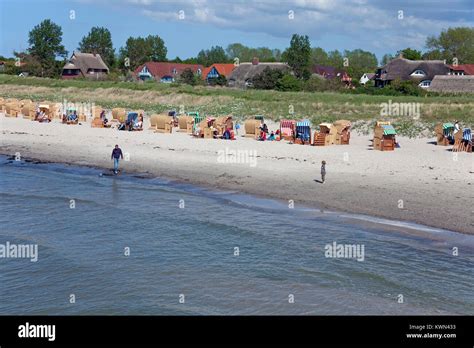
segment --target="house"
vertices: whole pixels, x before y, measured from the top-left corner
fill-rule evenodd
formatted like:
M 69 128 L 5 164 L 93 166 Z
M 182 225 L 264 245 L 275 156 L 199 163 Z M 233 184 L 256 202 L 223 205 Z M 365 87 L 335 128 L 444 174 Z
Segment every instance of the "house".
M 375 77 L 375 74 L 373 73 L 364 73 L 360 79 L 359 82 L 361 85 L 364 85 L 370 81 L 373 81 Z
M 73 52 L 72 56 L 67 63 L 63 68 L 62 73 L 62 79 L 69 79 L 81 77 L 98 78 L 106 76 L 109 72 L 109 68 L 107 66 L 104 62 L 99 54 L 89 53 Z
M 474 75 L 438 75 L 433 78 L 431 85 L 428 90 L 431 91 L 443 93 L 474 93 Z
M 350 76 L 344 70 L 338 69 L 335 68 L 330 66 L 314 65 L 312 68 L 312 73 L 318 75 L 319 75 L 327 79 L 331 80 L 336 78 L 348 85 L 350 84 L 352 80 Z
M 417 82 L 420 87 L 425 88 L 429 87 L 435 75 L 447 75 L 451 69 L 441 60 L 425 60 L 427 61 L 419 60 L 415 61 L 406 59 L 401 56 L 399 56 L 382 67 L 378 68 L 374 77 L 375 83 L 375 87 L 383 87 L 388 84 L 390 84 L 392 80 L 411 81 L 409 80 Z
M 235 64 L 214 64 L 204 69 L 202 74 L 202 78 L 208 82 L 212 79 L 215 79 L 221 76 L 228 77 L 229 77 L 236 66 Z
M 253 78 L 257 75 L 263 72 L 264 69 L 268 67 L 271 69 L 288 70 L 291 68 L 285 63 L 260 63 L 258 58 L 254 58 L 251 62 L 246 62 L 238 64 L 234 69 L 228 79 L 228 86 L 233 87 L 241 87 L 239 88 L 251 87 L 253 84 Z
M 184 70 L 189 69 L 196 75 L 201 76 L 203 71 L 203 66 L 196 64 L 187 64 L 167 62 L 148 62 L 141 65 L 135 69 L 134 74 L 137 79 L 144 80 L 154 80 L 165 83 L 170 83 L 176 81 Z
M 464 64 L 460 65 L 449 65 L 449 68 L 450 70 L 448 74 L 451 75 L 474 75 L 474 64 Z

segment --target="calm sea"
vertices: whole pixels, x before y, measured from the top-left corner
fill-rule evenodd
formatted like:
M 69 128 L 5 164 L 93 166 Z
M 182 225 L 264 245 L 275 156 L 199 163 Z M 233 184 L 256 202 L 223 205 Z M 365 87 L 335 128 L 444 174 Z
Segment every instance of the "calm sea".
M 18 162 L 0 156 L 0 244 L 38 244 L 38 262 L 23 258 L 0 258 L 0 314 L 108 314 L 205 315 L 230 314 L 240 315 L 305 314 L 474 314 L 474 237 L 423 227 L 355 219 L 351 215 L 300 207 L 296 201 L 294 209 L 289 209 L 287 203 L 228 192 L 222 192 L 150 178 L 123 175 L 115 177 L 101 175 L 102 170 L 59 165 Z M 325 246 L 332 243 L 364 246 L 364 260 L 325 257 Z M 455 246 L 460 255 L 452 256 Z

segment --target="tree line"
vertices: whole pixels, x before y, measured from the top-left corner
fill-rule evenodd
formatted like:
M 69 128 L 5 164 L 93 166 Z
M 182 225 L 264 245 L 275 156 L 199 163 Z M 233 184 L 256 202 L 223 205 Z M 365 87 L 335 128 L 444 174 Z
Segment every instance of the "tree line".
M 466 27 L 449 28 L 443 31 L 437 36 L 428 37 L 426 41 L 426 51 L 424 52 L 410 48 L 406 48 L 392 54 L 385 54 L 379 63 L 374 53 L 360 49 L 339 51 L 335 50 L 327 52 L 322 47 L 311 47 L 309 36 L 293 34 L 288 48 L 283 51 L 266 47 L 252 48 L 239 43 L 232 43 L 225 48 L 217 46 L 201 50 L 196 57 L 167 59 L 168 52 L 164 40 L 158 35 L 149 35 L 145 37 L 129 37 L 123 46 L 116 51 L 113 45 L 111 32 L 105 27 L 94 27 L 78 42 L 77 51 L 99 54 L 112 71 L 111 78 L 126 74 L 147 61 L 164 61 L 199 64 L 209 66 L 215 63 L 234 63 L 250 61 L 255 57 L 262 62 L 287 62 L 290 67 L 296 80 L 307 81 L 311 75 L 311 66 L 316 65 L 330 66 L 346 71 L 354 80 L 358 80 L 364 73 L 374 71 L 378 65 L 383 65 L 402 53 L 405 58 L 414 60 L 427 59 L 440 59 L 451 63 L 455 59 L 458 64 L 474 63 L 474 28 Z M 48 77 L 58 77 L 69 55 L 62 42 L 62 28 L 47 18 L 29 32 L 28 40 L 29 48 L 23 52 L 14 52 L 15 59 L 0 57 L 0 59 L 9 62 L 5 73 L 18 73 L 24 70 L 35 76 Z M 295 81 L 288 81 L 291 85 Z

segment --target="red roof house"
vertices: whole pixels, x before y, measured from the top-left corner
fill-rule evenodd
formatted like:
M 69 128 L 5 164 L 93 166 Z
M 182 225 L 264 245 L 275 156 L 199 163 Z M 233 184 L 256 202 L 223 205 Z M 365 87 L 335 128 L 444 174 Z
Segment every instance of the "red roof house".
M 463 64 L 459 65 L 449 65 L 450 70 L 449 75 L 474 75 L 474 64 Z
M 235 65 L 231 63 L 232 64 L 220 64 L 216 63 L 208 67 L 203 70 L 202 78 L 205 80 L 209 81 L 210 79 L 217 78 L 221 76 L 227 77 L 231 75 L 232 71 L 235 69 Z
M 157 81 L 170 83 L 175 81 L 180 75 L 184 70 L 189 69 L 196 75 L 202 75 L 203 70 L 203 66 L 198 64 L 187 64 L 167 62 L 148 62 L 141 65 L 135 69 L 134 73 L 137 78 L 142 80 L 146 80 L 153 79 Z

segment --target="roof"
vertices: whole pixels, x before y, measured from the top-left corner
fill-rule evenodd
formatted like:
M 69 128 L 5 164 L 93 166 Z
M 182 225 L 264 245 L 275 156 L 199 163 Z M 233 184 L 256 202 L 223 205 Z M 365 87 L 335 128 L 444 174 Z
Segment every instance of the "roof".
M 443 125 L 443 129 L 455 128 L 453 127 L 455 126 L 451 123 L 444 123 Z
M 423 70 L 427 76 L 422 77 L 423 80 L 432 80 L 435 75 L 446 75 L 449 71 L 448 65 L 444 64 L 444 61 L 438 60 L 410 60 L 399 57 L 392 60 L 387 64 L 380 68 L 381 72 L 380 76 L 375 78 L 383 80 L 393 80 L 397 79 L 404 80 L 411 80 L 411 74 L 416 70 Z
M 370 80 L 374 79 L 375 77 L 375 73 L 365 73 L 364 75 Z
M 474 75 L 436 75 L 433 79 L 429 88 L 427 89 L 430 91 L 452 93 L 474 93 Z
M 145 65 L 151 74 L 154 78 L 161 78 L 167 76 L 179 75 L 185 70 L 190 68 L 193 73 L 197 73 L 199 68 L 203 72 L 203 66 L 198 64 L 188 64 L 168 62 L 146 62 L 135 69 L 134 74 L 137 75 L 142 70 Z M 176 74 L 173 73 L 174 69 L 176 69 Z
M 296 127 L 311 127 L 311 123 L 307 120 L 303 120 L 301 121 L 297 121 L 296 123 Z
M 224 63 L 217 63 L 205 68 L 204 69 L 202 75 L 203 79 L 205 79 L 211 70 L 214 68 L 218 71 L 219 74 L 224 76 L 226 77 L 230 75 L 236 66 L 237 65 L 235 65 L 231 63 L 230 64 Z
M 459 65 L 449 65 L 449 68 L 455 71 L 462 71 L 467 75 L 474 75 L 474 64 L 463 64 Z
M 392 125 L 382 125 L 383 131 L 384 131 L 384 135 L 396 135 L 396 132 Z
M 82 74 L 86 75 L 89 69 L 98 70 L 104 70 L 109 71 L 109 69 L 102 59 L 100 55 L 98 54 L 89 53 L 73 52 L 72 56 L 63 68 L 63 69 L 81 69 Z
M 256 75 L 261 73 L 267 66 L 271 69 L 289 70 L 289 66 L 285 63 L 262 63 L 254 64 L 247 62 L 241 63 L 235 67 L 228 79 L 229 80 L 233 81 L 236 85 L 245 86 L 245 82 L 248 80 L 252 80 Z
M 319 75 L 323 76 L 328 79 L 332 79 L 338 77 L 342 77 L 347 74 L 344 70 L 338 69 L 331 66 L 314 65 L 312 68 L 312 72 Z

